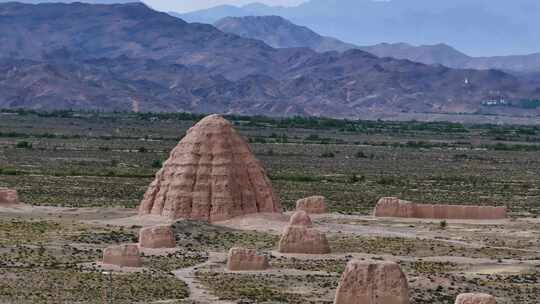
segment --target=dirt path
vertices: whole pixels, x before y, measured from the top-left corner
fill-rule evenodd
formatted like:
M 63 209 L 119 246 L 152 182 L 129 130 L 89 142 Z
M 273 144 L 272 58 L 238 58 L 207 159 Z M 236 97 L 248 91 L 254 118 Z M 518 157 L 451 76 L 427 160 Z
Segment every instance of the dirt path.
M 210 294 L 208 290 L 198 282 L 196 278 L 195 273 L 198 269 L 203 267 L 212 265 L 222 261 L 226 258 L 224 253 L 209 253 L 209 257 L 207 261 L 189 268 L 180 269 L 172 272 L 176 277 L 186 283 L 189 289 L 190 293 L 189 299 L 197 303 L 206 304 L 233 304 L 234 302 L 220 300 L 216 297 Z

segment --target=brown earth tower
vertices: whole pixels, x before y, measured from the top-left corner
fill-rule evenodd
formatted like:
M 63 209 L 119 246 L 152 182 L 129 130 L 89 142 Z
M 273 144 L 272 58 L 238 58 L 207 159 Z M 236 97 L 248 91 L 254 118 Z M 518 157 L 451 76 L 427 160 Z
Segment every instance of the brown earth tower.
M 245 140 L 236 132 L 231 123 L 218 115 L 211 115 L 206 117 L 189 129 L 186 135 L 172 151 L 146 192 L 139 208 L 139 215 L 152 214 L 161 215 L 176 219 L 182 218 L 206 220 L 212 222 L 224 220 L 247 214 L 281 212 L 281 204 L 273 192 L 272 185 L 263 168 L 254 156 Z

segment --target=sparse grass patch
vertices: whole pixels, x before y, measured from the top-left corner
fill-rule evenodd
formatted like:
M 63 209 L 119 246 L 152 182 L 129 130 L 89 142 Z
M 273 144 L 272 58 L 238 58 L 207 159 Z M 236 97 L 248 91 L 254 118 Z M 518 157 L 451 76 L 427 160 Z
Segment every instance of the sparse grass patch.
M 215 272 L 197 271 L 197 278 L 215 295 L 224 300 L 242 300 L 251 301 L 257 303 L 291 303 L 295 304 L 314 303 L 331 303 L 331 299 L 328 298 L 329 291 L 337 286 L 337 281 L 338 277 L 334 276 L 310 275 L 306 277 L 288 276 L 278 276 L 262 274 L 231 274 Z
M 143 256 L 143 265 L 150 268 L 159 270 L 165 272 L 170 272 L 178 269 L 191 267 L 201 263 L 205 262 L 208 258 L 207 254 L 203 252 L 189 251 L 181 250 L 183 251 L 178 251 L 164 255 L 156 256 Z
M 512 258 L 535 257 L 540 258 L 540 254 L 532 252 L 528 253 L 515 249 L 503 249 L 495 247 L 483 247 L 477 248 L 464 245 L 449 243 L 442 241 L 413 238 L 381 237 L 368 237 L 356 236 L 345 236 L 333 237 L 329 239 L 330 245 L 333 251 L 339 253 L 345 253 L 356 252 L 372 254 L 387 254 L 419 257 L 440 256 L 448 256 L 497 259 L 498 258 Z
M 284 282 L 277 286 L 269 282 L 273 279 L 261 275 L 238 275 L 204 272 L 197 272 L 197 278 L 205 285 L 217 296 L 221 299 L 228 300 L 236 300 L 240 299 L 254 301 L 258 303 L 270 302 L 293 303 L 297 304 L 306 303 L 302 297 L 293 293 L 285 291 L 290 287 Z
M 170 275 L 155 275 L 147 273 L 114 274 L 111 281 L 108 276 L 98 272 L 85 272 L 69 270 L 35 269 L 0 269 L 0 274 L 3 278 L 0 282 L 0 300 L 19 303 L 104 303 L 109 287 L 112 292 L 112 302 L 117 303 L 152 302 L 162 300 L 183 299 L 188 296 L 187 285 Z
M 222 227 L 214 226 L 202 221 L 185 221 L 177 221 L 173 226 L 173 230 L 177 240 L 178 245 L 191 250 L 204 251 L 208 250 L 217 251 L 226 251 L 232 247 L 245 247 L 257 249 L 273 249 L 276 245 L 278 240 L 278 236 L 252 231 L 243 231 L 230 229 Z
M 329 273 L 339 274 L 340 275 L 344 270 L 348 260 L 342 259 L 334 259 L 330 258 L 326 259 L 308 260 L 304 259 L 292 258 L 279 257 L 271 260 L 271 264 L 273 268 L 295 269 L 307 271 L 325 271 Z
M 108 244 L 131 243 L 135 243 L 139 240 L 137 234 L 133 231 L 126 231 L 122 230 L 110 230 L 102 232 L 103 231 L 87 231 L 83 233 L 76 235 L 72 236 L 70 239 L 77 243 L 98 244 Z

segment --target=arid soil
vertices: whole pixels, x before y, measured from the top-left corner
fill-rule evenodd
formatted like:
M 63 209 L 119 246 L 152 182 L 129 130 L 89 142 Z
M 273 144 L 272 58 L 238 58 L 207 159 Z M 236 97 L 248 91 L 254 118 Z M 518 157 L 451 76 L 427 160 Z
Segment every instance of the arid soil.
M 113 297 L 120 303 L 126 303 L 138 297 L 149 303 L 166 300 L 175 300 L 187 303 L 237 303 L 240 299 L 248 302 L 317 303 L 332 303 L 340 274 L 350 259 L 395 261 L 402 267 L 411 288 L 411 303 L 451 303 L 460 292 L 483 292 L 495 295 L 499 303 L 536 303 L 540 289 L 540 219 L 526 218 L 479 222 L 471 221 L 448 221 L 444 227 L 437 220 L 392 219 L 334 214 L 312 215 L 315 228 L 326 232 L 332 250 L 332 254 L 282 254 L 277 252 L 277 242 L 291 215 L 260 214 L 235 218 L 212 225 L 203 222 L 179 220 L 173 227 L 178 244 L 176 249 L 144 249 L 142 268 L 112 267 L 99 263 L 102 249 L 110 244 L 135 242 L 139 227 L 169 222 L 166 218 L 153 216 L 137 217 L 130 209 L 34 207 L 23 205 L 15 208 L 0 209 L 2 246 L 1 255 L 4 266 L 25 264 L 32 265 L 33 270 L 2 268 L 1 300 L 6 301 L 28 297 L 28 301 L 45 303 L 61 300 L 56 293 L 62 291 L 64 298 L 77 297 L 77 293 L 55 285 L 45 286 L 33 277 L 60 269 L 65 280 L 82 281 L 86 276 L 95 275 L 94 282 L 90 288 L 96 295 Z M 268 256 L 272 269 L 263 271 L 231 272 L 226 269 L 227 251 L 234 246 L 257 249 Z M 145 292 L 130 294 L 124 289 L 143 288 Z M 25 284 L 29 290 L 7 290 Z M 112 294 L 107 294 L 109 279 L 113 281 Z M 167 292 L 161 288 L 168 282 Z M 169 285 L 177 280 L 177 287 Z M 147 287 L 143 280 L 150 280 Z M 89 297 L 87 303 L 95 303 Z M 111 272 L 112 276 L 102 272 Z
M 321 119 L 307 120 L 303 119 L 233 118 L 235 128 L 244 136 L 270 177 L 274 191 L 286 212 L 282 214 L 260 214 L 238 217 L 209 224 L 203 221 L 164 218 L 158 215 L 138 216 L 137 208 L 154 177 L 184 133 L 199 117 L 187 114 L 38 113 L 17 112 L 0 115 L 0 186 L 18 190 L 20 204 L 0 207 L 0 303 L 199 303 L 332 303 L 341 275 L 350 259 L 397 262 L 407 277 L 412 304 L 453 304 L 458 294 L 471 292 L 492 294 L 503 304 L 537 304 L 540 297 L 540 204 L 540 159 L 540 127 L 424 123 L 350 122 Z M 483 221 L 376 218 L 371 215 L 378 200 L 386 195 L 425 204 L 500 206 L 508 208 L 508 219 Z M 286 254 L 278 252 L 278 244 L 297 200 L 314 195 L 324 195 L 328 214 L 310 214 L 314 229 L 326 235 L 331 254 Z M 140 228 L 170 224 L 177 247 L 166 249 L 140 248 L 142 267 L 115 267 L 102 264 L 102 250 L 110 246 L 137 243 Z M 227 254 L 232 247 L 251 248 L 266 256 L 271 268 L 266 271 L 230 271 L 226 269 Z

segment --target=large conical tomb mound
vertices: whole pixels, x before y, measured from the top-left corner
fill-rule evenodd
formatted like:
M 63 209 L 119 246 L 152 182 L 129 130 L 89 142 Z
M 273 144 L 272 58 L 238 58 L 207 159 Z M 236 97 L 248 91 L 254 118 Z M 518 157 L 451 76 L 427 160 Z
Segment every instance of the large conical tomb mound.
M 139 208 L 139 215 L 152 214 L 161 215 L 176 219 L 181 218 L 207 220 L 211 222 L 220 221 L 247 214 L 281 212 L 281 206 L 272 189 L 271 183 L 260 163 L 254 157 L 247 143 L 234 129 L 231 123 L 218 115 L 209 115 L 188 130 L 187 134 L 172 151 L 146 192 Z

